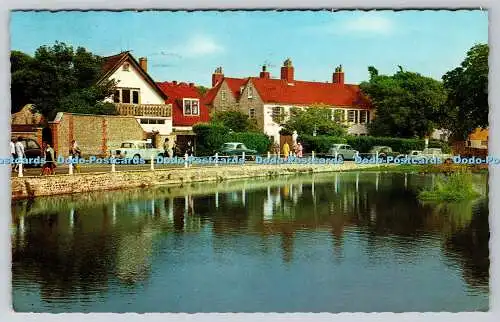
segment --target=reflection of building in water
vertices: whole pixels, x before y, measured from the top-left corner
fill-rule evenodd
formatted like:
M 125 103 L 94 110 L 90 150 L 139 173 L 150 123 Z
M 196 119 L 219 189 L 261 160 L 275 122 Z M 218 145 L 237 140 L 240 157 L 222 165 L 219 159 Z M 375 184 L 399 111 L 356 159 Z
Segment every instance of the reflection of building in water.
M 150 261 L 150 257 L 152 252 L 153 236 L 152 230 L 147 226 L 137 234 L 132 234 L 130 233 L 122 237 L 119 242 L 116 259 L 116 276 L 122 281 L 126 283 L 133 283 L 146 278 L 151 264 Z
M 281 236 L 281 244 L 283 252 L 283 261 L 286 262 L 290 262 L 293 258 L 293 254 L 294 238 L 295 234 L 294 231 L 285 229 L 282 233 Z
M 270 185 L 267 188 L 267 196 L 263 204 L 263 216 L 265 221 L 270 220 L 272 220 L 273 216 L 273 215 L 276 211 L 276 210 L 281 204 L 281 188 L 279 187 L 271 189 Z

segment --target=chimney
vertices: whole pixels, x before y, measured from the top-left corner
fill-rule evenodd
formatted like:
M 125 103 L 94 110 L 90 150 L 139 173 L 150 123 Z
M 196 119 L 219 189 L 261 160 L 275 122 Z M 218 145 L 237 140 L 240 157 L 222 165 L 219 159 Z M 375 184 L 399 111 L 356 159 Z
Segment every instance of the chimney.
M 339 66 L 335 68 L 335 72 L 333 74 L 332 81 L 334 84 L 338 84 L 342 86 L 344 85 L 344 72 L 341 64 L 340 66 Z
M 174 85 L 177 85 L 177 81 L 172 81 L 173 86 Z
M 222 67 L 217 67 L 212 75 L 212 87 L 214 87 L 220 82 L 223 80 L 224 76 L 223 72 Z
M 281 78 L 282 80 L 286 80 L 288 83 L 292 83 L 294 80 L 294 69 L 292 65 L 292 62 L 290 58 L 289 58 L 285 60 L 284 63 L 283 67 L 281 67 Z
M 139 58 L 139 64 L 142 69 L 146 72 L 147 72 L 147 59 L 146 57 L 143 57 Z
M 189 83 L 189 87 L 193 88 L 194 87 L 194 83 L 190 82 L 192 83 Z
M 271 78 L 270 77 L 270 73 L 267 70 L 266 65 L 263 65 L 262 67 L 262 71 L 260 73 L 260 78 L 267 79 Z

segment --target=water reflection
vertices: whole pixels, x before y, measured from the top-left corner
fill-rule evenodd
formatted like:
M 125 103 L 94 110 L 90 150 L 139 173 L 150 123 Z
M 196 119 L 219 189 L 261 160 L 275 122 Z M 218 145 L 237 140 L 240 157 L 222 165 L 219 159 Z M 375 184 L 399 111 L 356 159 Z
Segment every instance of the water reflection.
M 209 270 L 212 265 L 236 265 L 234 257 L 245 255 L 258 262 L 274 262 L 269 258 L 278 248 L 283 267 L 277 266 L 277 270 L 306 264 L 314 266 L 315 262 L 308 259 L 318 246 L 327 244 L 332 262 L 324 265 L 332 269 L 346 265 L 359 270 L 368 269 L 389 272 L 403 263 L 420 263 L 440 259 L 428 254 L 444 254 L 444 264 L 455 269 L 471 290 L 487 290 L 489 278 L 488 242 L 489 238 L 487 199 L 455 205 L 420 204 L 415 197 L 419 188 L 432 183 L 434 176 L 378 173 L 337 173 L 333 175 L 289 178 L 274 182 L 251 181 L 228 187 L 195 185 L 178 191 L 168 188 L 123 193 L 115 192 L 56 198 L 44 198 L 13 203 L 13 292 L 32 288 L 34 283 L 38 285 L 42 302 L 53 303 L 59 301 L 72 302 L 83 296 L 109 293 L 111 288 L 134 287 L 157 276 L 168 277 L 184 267 L 184 262 L 202 266 Z M 23 307 L 23 297 L 13 297 L 18 307 Z M 204 249 L 203 253 L 193 258 L 198 249 Z M 485 178 L 479 178 L 479 185 L 485 185 Z M 318 292 L 317 286 L 304 292 Z M 174 262 L 166 266 L 162 263 L 167 260 Z M 301 279 L 299 270 L 293 278 Z M 351 256 L 358 258 L 359 262 L 352 262 Z M 417 293 L 421 284 L 413 285 Z M 129 308 L 136 312 L 142 308 Z

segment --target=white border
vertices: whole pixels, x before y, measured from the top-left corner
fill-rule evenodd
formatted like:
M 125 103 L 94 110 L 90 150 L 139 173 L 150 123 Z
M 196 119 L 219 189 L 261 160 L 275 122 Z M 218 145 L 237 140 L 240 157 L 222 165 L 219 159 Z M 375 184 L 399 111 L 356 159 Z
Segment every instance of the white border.
M 9 9 L 47 9 L 52 10 L 71 9 L 75 10 L 108 9 L 114 10 L 147 8 L 154 9 L 222 9 L 226 8 L 237 9 L 262 9 L 287 8 L 291 9 L 308 8 L 355 8 L 362 9 L 381 8 L 390 9 L 399 8 L 418 9 L 485 8 L 489 10 L 490 72 L 490 125 L 489 146 L 491 155 L 500 155 L 500 143 L 495 132 L 500 132 L 495 126 L 494 120 L 498 117 L 500 103 L 499 58 L 498 43 L 500 39 L 500 1 L 494 0 L 380 0 L 311 0 L 307 1 L 291 0 L 249 0 L 242 2 L 231 0 L 172 0 L 167 2 L 160 0 L 108 0 L 104 2 L 100 0 L 1 0 L 0 12 L 3 25 L 0 29 L 0 100 L 3 111 L 0 115 L 0 127 L 9 130 L 10 80 L 9 52 L 10 48 L 9 31 Z M 9 229 L 10 221 L 10 192 L 9 167 L 0 167 L 0 182 L 5 183 L 0 191 L 0 204 L 4 209 L 0 213 L 0 235 L 2 247 L 0 294 L 3 306 L 0 315 L 0 321 L 37 320 L 65 321 L 69 318 L 75 321 L 109 321 L 124 318 L 134 321 L 146 319 L 152 321 L 163 321 L 167 319 L 175 321 L 195 320 L 206 321 L 234 320 L 241 321 L 279 321 L 359 321 L 363 320 L 380 321 L 422 321 L 426 320 L 443 321 L 494 321 L 500 319 L 494 317 L 500 309 L 500 285 L 498 259 L 493 254 L 499 250 L 497 234 L 500 218 L 496 209 L 500 209 L 500 200 L 490 196 L 490 285 L 491 289 L 490 304 L 490 313 L 462 313 L 458 314 L 442 313 L 404 313 L 400 314 L 386 313 L 356 314 L 238 314 L 62 314 L 55 315 L 47 314 L 23 314 L 13 313 L 11 306 L 10 264 L 11 260 L 10 235 Z M 492 179 L 499 174 L 499 168 L 495 167 L 490 170 L 490 193 L 496 196 L 500 183 Z M 6 134 L 4 143 L 0 148 L 3 156 L 8 155 L 8 140 L 10 136 Z

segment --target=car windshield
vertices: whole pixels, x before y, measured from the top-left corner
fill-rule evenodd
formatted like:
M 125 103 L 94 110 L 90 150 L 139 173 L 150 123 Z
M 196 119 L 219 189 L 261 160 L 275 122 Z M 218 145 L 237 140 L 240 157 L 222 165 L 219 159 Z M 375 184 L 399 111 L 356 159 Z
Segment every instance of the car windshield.
M 238 144 L 237 147 L 237 149 L 247 149 L 245 145 L 243 144 Z
M 153 147 L 152 143 L 146 143 L 146 148 L 148 149 L 152 149 Z
M 133 148 L 133 144 L 131 143 L 122 143 L 121 146 L 121 148 Z
M 233 149 L 235 148 L 235 144 L 233 143 L 226 143 L 223 145 L 223 149 Z
M 332 149 L 340 149 L 344 146 L 341 144 L 334 144 L 332 147 Z

